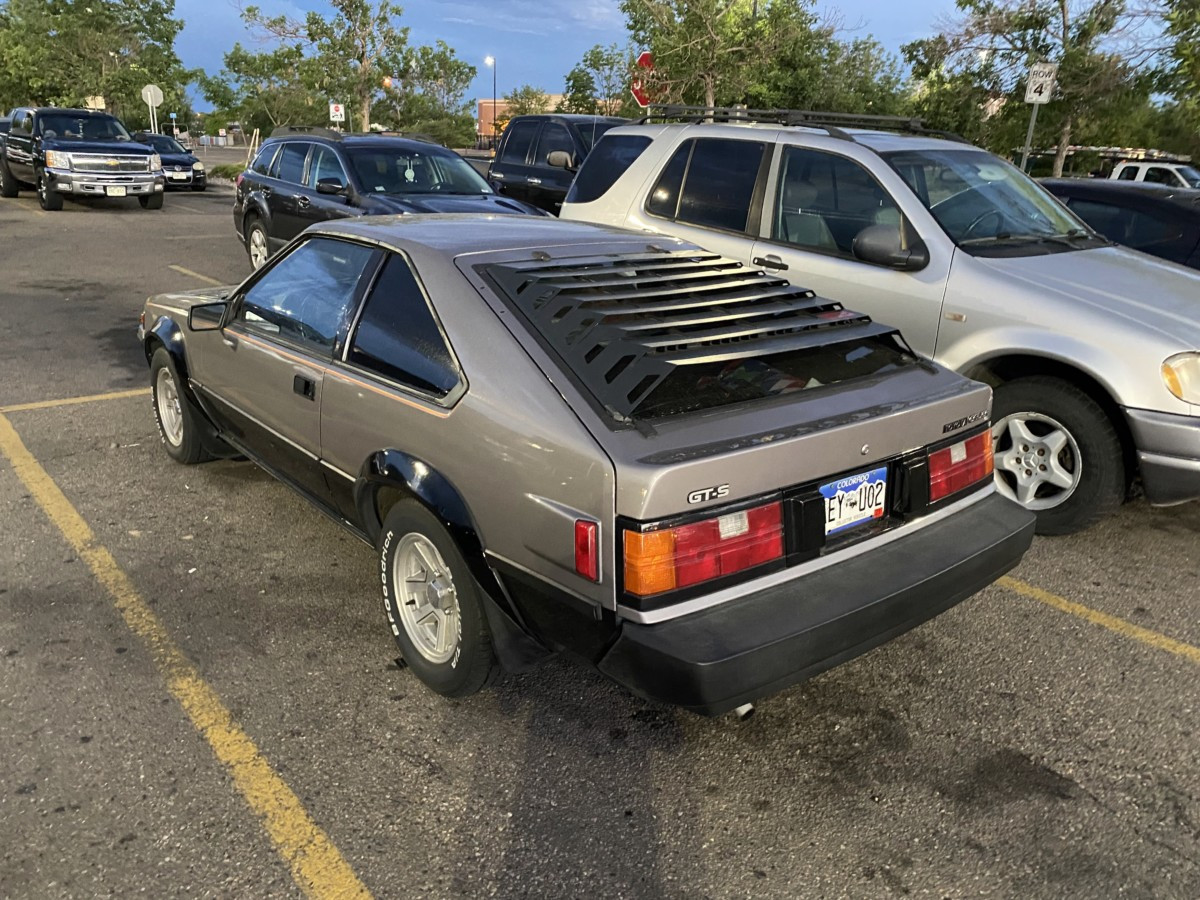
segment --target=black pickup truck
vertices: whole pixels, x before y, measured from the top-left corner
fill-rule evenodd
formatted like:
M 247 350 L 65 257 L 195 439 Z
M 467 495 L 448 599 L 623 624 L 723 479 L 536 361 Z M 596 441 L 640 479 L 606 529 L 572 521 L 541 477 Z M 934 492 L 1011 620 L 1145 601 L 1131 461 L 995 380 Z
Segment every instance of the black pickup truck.
M 119 119 L 104 112 L 78 109 L 21 107 L 9 112 L 9 133 L 0 135 L 0 197 L 13 198 L 23 189 L 36 189 L 42 209 L 52 211 L 62 209 L 64 195 L 118 197 L 136 197 L 143 208 L 158 209 L 163 205 L 165 179 L 160 158 L 153 148 L 134 141 Z

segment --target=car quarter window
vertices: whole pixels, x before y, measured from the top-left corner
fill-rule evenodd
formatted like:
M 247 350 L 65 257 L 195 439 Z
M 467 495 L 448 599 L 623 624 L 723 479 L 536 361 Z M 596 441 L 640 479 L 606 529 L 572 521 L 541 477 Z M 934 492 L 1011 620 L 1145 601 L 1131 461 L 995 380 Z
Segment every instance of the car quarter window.
M 563 125 L 553 122 L 548 122 L 544 124 L 540 137 L 535 163 L 539 165 L 548 165 L 549 154 L 555 151 L 565 151 L 573 160 L 576 155 L 574 142 L 569 132 Z
M 502 162 L 521 165 L 526 164 L 528 154 L 531 146 L 536 137 L 539 123 L 535 121 L 519 122 L 509 126 L 500 158 Z
M 1135 166 L 1127 166 L 1119 173 L 1119 180 L 1133 181 L 1137 179 L 1139 172 L 1139 167 Z
M 686 142 L 675 153 L 664 169 L 647 202 L 647 211 L 685 223 L 737 232 L 746 232 L 756 181 L 766 149 L 765 143 L 732 139 L 704 138 Z
M 442 397 L 458 384 L 460 377 L 455 361 L 412 269 L 403 257 L 392 253 L 388 258 L 367 300 L 350 343 L 347 362 L 404 385 Z
M 300 142 L 285 143 L 273 162 L 270 174 L 274 177 L 293 184 L 302 184 L 304 179 L 304 163 L 308 152 L 309 144 Z
M 332 359 L 332 350 L 337 333 L 356 297 L 360 280 L 375 250 L 345 241 L 317 237 L 306 241 L 280 260 L 252 285 L 241 299 L 234 320 L 250 332 L 297 343 L 320 358 Z
M 309 166 L 308 186 L 315 189 L 318 183 L 324 179 L 334 179 L 344 186 L 347 182 L 345 172 L 335 152 L 331 148 L 319 145 L 315 145 L 313 152 L 313 156 Z
M 772 238 L 798 247 L 854 258 L 852 249 L 854 239 L 864 228 L 881 224 L 900 226 L 901 214 L 891 197 L 862 166 L 852 160 L 834 154 L 797 147 L 786 147 L 783 154 L 772 225 Z M 929 185 L 930 202 L 936 202 L 933 195 L 944 193 L 948 196 L 962 188 L 957 185 Z M 911 183 L 917 172 L 905 177 Z
M 1181 181 L 1172 170 L 1161 167 L 1149 167 L 1145 175 L 1144 181 L 1152 183 L 1156 183 L 1177 186 Z

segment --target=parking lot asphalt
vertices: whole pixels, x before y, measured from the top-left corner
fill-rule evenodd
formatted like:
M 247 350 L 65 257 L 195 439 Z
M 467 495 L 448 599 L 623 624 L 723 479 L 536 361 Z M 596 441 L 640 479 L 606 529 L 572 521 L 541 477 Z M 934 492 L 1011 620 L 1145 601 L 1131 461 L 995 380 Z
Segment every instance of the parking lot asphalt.
M 146 295 L 241 279 L 250 269 L 232 228 L 229 191 L 170 195 L 162 212 L 108 200 L 43 214 L 31 194 L 0 202 L 0 774 L 0 897 L 193 896 L 236 897 L 764 898 L 831 897 L 1200 897 L 1200 621 L 1200 505 L 1156 510 L 1137 499 L 1100 527 L 1071 538 L 1041 539 L 1011 577 L 887 646 L 761 703 L 755 718 L 711 720 L 639 700 L 581 666 L 559 659 L 458 702 L 436 697 L 398 667 L 374 580 L 374 553 L 246 461 L 183 468 L 162 452 L 149 405 L 147 368 L 133 331 Z

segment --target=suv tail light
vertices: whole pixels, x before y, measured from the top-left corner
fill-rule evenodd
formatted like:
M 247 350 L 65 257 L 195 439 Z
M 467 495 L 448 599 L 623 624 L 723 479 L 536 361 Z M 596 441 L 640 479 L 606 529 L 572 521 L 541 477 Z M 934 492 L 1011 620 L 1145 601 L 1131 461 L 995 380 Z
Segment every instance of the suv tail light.
M 934 503 L 974 485 L 993 474 L 993 444 L 990 430 L 985 430 L 954 444 L 929 453 L 929 502 Z
M 784 557 L 782 502 L 775 502 L 673 527 L 641 532 L 624 530 L 624 589 L 629 594 L 645 597 L 727 576 Z
M 245 176 L 244 172 L 237 174 L 235 181 L 235 188 L 240 189 L 243 180 Z

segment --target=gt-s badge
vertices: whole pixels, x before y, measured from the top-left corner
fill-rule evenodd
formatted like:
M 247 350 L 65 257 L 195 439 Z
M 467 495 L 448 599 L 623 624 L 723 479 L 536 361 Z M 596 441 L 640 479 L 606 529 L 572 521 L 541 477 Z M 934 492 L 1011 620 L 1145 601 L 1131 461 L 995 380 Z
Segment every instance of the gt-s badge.
M 947 423 L 943 427 L 943 434 L 949 433 L 984 420 L 988 417 L 988 411 L 986 409 L 972 415 Z
M 717 486 L 695 490 L 686 495 L 688 504 L 696 504 L 722 498 L 728 495 L 730 487 L 728 483 Z

